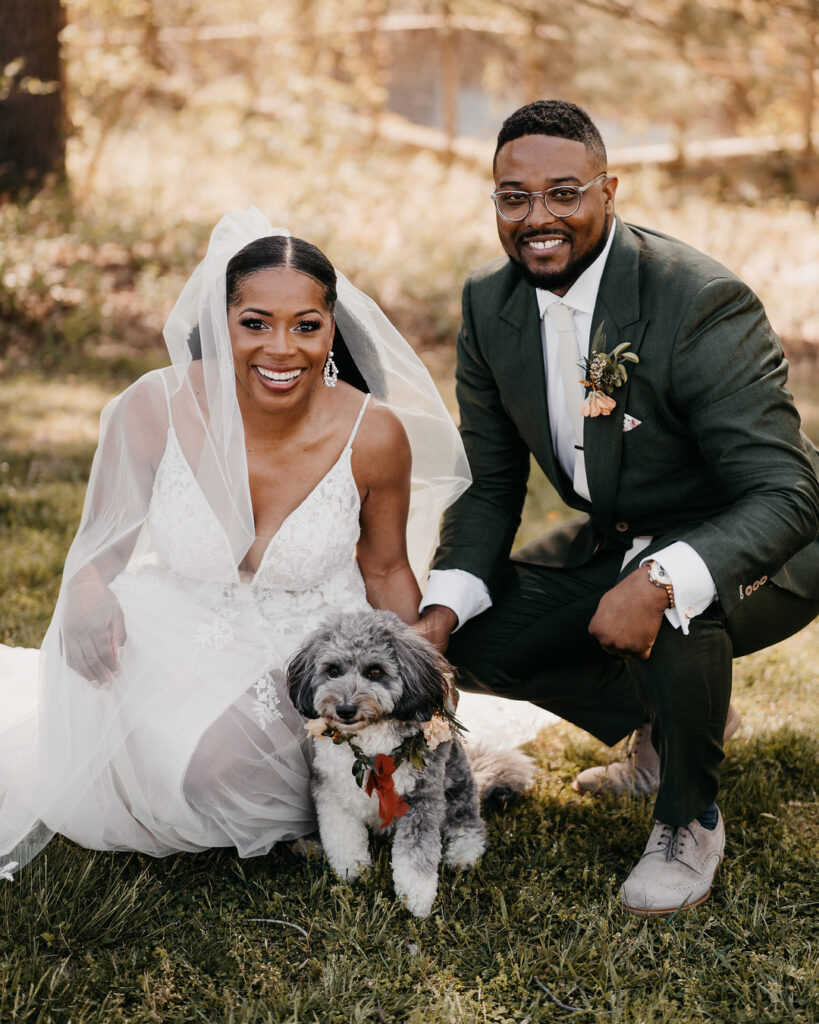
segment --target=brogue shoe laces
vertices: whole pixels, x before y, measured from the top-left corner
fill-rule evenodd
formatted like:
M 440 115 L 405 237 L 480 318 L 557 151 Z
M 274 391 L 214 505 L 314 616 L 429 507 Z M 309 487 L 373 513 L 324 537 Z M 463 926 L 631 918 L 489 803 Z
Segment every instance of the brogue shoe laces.
M 675 827 L 663 824 L 657 842 L 658 847 L 665 850 L 665 861 L 672 861 L 684 852 L 686 840 L 690 838 L 695 845 L 699 845 L 699 841 L 688 826 Z

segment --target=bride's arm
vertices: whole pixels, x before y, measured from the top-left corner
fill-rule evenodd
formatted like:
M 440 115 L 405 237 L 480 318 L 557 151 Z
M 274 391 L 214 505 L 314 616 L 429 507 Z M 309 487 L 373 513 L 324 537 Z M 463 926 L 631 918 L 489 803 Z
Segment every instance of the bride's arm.
M 412 456 L 408 440 L 399 420 L 388 409 L 373 406 L 365 417 L 358 434 L 353 456 L 353 471 L 360 491 L 364 491 L 360 516 L 361 534 L 357 550 L 357 558 L 365 584 L 368 602 L 375 608 L 392 610 L 408 624 L 417 621 L 421 593 L 407 557 L 406 529 L 409 506 Z
M 136 384 L 105 410 L 102 417 L 100 443 L 94 459 L 80 527 L 67 559 L 59 611 L 61 648 L 67 664 L 87 679 L 108 686 L 119 669 L 119 651 L 127 637 L 123 612 L 108 584 L 127 565 L 147 512 L 155 472 L 167 426 L 167 415 L 155 385 L 160 382 L 146 378 Z

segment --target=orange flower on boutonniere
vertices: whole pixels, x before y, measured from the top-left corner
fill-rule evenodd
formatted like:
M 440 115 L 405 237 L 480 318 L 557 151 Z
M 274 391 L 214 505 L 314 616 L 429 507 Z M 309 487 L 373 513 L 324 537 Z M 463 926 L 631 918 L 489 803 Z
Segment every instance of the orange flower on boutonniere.
M 608 415 L 612 412 L 616 405 L 616 401 L 610 396 L 600 391 L 592 390 L 585 398 L 582 408 L 583 417 L 596 417 L 602 415 Z
M 624 362 L 639 363 L 639 356 L 626 350 L 630 348 L 630 342 L 621 343 L 609 353 L 594 350 L 605 346 L 606 337 L 601 323 L 592 342 L 592 354 L 584 360 L 584 378 L 580 382 L 588 389 L 582 407 L 583 417 L 609 416 L 617 404 L 612 396 L 614 389 L 622 386 L 629 378 Z

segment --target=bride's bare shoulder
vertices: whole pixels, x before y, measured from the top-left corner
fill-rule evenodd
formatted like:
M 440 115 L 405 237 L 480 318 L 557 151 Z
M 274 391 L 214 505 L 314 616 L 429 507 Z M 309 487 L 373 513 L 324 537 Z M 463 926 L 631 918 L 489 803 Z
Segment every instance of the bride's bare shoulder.
M 398 416 L 389 408 L 372 399 L 368 403 L 353 444 L 353 452 L 356 468 L 360 469 L 366 479 L 395 479 L 409 474 L 411 463 L 411 451 L 406 432 Z
M 169 366 L 150 371 L 135 381 L 122 397 L 127 397 L 130 406 L 145 413 L 163 413 L 151 419 L 163 419 L 167 427 L 167 411 L 170 407 L 175 418 L 188 412 L 195 412 L 195 403 L 205 404 L 205 384 L 201 361 L 193 361 L 183 369 Z
M 155 418 L 154 413 L 166 405 L 165 390 L 162 381 L 162 375 L 168 371 L 162 370 L 153 370 L 143 375 L 133 382 L 123 391 L 108 403 L 103 412 L 103 419 L 126 418 L 130 420 L 137 417 L 145 418 L 150 422 Z

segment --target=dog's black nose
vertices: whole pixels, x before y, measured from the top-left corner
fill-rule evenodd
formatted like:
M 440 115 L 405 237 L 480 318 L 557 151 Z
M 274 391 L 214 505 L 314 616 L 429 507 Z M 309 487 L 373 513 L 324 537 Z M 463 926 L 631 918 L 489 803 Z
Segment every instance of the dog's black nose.
M 356 704 L 350 703 L 339 703 L 336 707 L 335 711 L 338 718 L 343 721 L 348 722 L 353 720 L 358 712 L 358 708 Z

